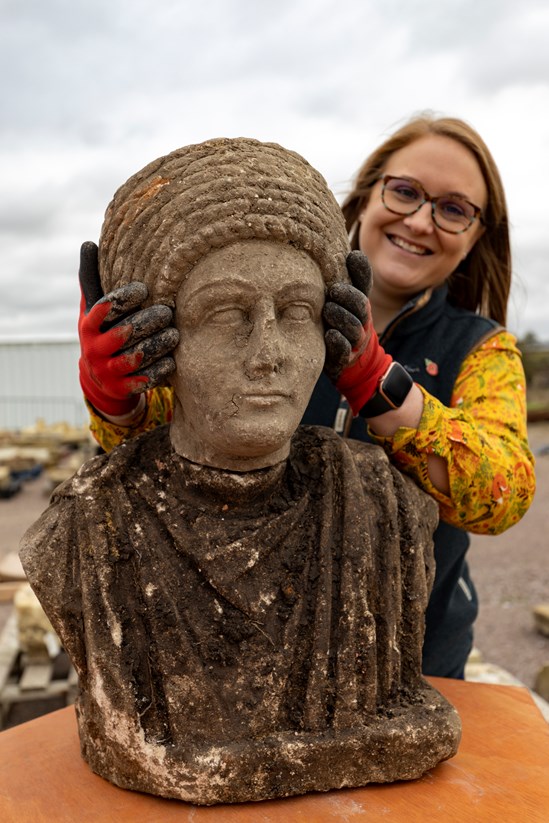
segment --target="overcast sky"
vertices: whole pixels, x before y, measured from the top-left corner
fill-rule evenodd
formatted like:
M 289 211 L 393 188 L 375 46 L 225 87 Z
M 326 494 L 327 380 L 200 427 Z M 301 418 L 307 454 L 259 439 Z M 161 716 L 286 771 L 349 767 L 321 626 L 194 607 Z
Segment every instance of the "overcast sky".
M 508 327 L 520 336 L 529 331 L 549 340 L 549 74 L 549 2 L 541 0 L 196 0 L 0 0 L 0 293 L 0 337 L 4 339 L 75 335 L 79 300 L 77 277 L 79 246 L 84 239 L 97 240 L 105 209 L 118 185 L 151 160 L 178 147 L 218 136 L 246 136 L 277 142 L 302 154 L 324 175 L 339 200 L 364 157 L 402 121 L 422 109 L 464 118 L 480 132 L 493 152 L 505 184 L 511 216 L 515 278 Z

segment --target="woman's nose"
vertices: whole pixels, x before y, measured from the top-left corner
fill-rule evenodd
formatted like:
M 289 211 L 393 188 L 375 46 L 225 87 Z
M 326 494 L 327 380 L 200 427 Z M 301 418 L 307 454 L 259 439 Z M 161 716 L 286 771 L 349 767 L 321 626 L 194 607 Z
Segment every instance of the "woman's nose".
M 429 202 L 425 202 L 417 211 L 412 214 L 405 217 L 403 221 L 406 227 L 417 233 L 432 233 L 434 229 L 434 226 L 432 210 L 432 204 Z

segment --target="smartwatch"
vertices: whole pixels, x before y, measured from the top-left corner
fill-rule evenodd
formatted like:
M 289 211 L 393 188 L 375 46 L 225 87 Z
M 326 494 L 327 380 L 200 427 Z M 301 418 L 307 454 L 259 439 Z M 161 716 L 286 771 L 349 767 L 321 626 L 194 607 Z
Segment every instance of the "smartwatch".
M 412 377 L 400 363 L 393 361 L 379 381 L 377 389 L 373 395 L 360 410 L 359 415 L 365 418 L 372 418 L 401 407 L 414 384 Z

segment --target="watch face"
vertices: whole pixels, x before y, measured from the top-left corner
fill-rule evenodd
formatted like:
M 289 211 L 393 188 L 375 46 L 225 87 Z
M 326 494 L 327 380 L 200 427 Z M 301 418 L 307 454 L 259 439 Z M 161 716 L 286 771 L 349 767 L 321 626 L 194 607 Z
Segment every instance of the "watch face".
M 380 385 L 380 392 L 393 408 L 399 408 L 406 398 L 413 384 L 413 380 L 407 371 L 398 363 L 394 362 L 383 379 Z
M 413 385 L 414 381 L 408 372 L 398 362 L 393 362 L 379 383 L 378 389 L 370 399 L 362 408 L 359 413 L 362 417 L 369 418 L 378 416 L 387 412 L 398 408 L 402 405 Z

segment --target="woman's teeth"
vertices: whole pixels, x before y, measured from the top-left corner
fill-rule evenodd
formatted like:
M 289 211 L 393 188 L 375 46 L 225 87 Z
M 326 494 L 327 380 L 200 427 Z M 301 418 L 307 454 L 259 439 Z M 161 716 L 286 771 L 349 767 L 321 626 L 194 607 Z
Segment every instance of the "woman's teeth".
M 429 250 L 422 246 L 418 246 L 412 243 L 394 235 L 390 235 L 389 238 L 393 244 L 405 250 L 414 254 L 421 255 L 426 255 L 431 253 Z

